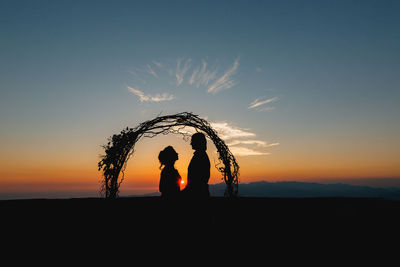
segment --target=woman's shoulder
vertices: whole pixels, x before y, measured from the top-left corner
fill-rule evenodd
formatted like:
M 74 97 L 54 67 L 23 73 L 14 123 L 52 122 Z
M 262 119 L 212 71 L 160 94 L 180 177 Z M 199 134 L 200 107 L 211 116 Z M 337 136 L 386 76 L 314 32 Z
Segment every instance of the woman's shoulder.
M 165 167 L 161 170 L 161 176 L 163 176 L 167 174 L 167 171 Z
M 175 175 L 180 176 L 180 175 L 177 169 L 175 167 L 173 170 Z

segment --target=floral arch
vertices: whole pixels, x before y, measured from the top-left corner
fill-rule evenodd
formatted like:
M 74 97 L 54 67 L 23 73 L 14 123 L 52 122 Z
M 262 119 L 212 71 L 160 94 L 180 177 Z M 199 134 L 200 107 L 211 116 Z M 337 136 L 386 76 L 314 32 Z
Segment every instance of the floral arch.
M 106 198 L 118 198 L 119 188 L 124 178 L 124 172 L 127 162 L 134 151 L 135 144 L 143 137 L 153 137 L 159 134 L 167 135 L 171 133 L 180 134 L 186 139 L 190 137 L 191 133 L 185 131 L 185 127 L 191 127 L 199 132 L 203 132 L 208 138 L 212 140 L 217 149 L 220 162 L 215 166 L 221 173 L 226 184 L 225 196 L 232 197 L 237 196 L 238 192 L 238 186 L 239 166 L 234 156 L 225 143 L 217 134 L 217 133 L 206 120 L 198 116 L 188 112 L 173 114 L 174 115 L 159 116 L 151 120 L 146 121 L 133 128 L 127 128 L 109 138 L 109 142 L 103 146 L 105 153 L 98 165 L 99 172 L 102 169 L 102 176 L 100 193 Z

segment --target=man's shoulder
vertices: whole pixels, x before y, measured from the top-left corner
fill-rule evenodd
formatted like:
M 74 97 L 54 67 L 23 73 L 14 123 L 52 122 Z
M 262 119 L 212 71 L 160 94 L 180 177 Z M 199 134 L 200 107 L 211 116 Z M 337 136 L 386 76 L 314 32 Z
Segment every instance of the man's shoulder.
M 200 161 L 205 161 L 210 162 L 208 155 L 206 152 L 207 151 L 203 151 L 199 152 L 196 156 Z
M 194 154 L 194 156 L 198 157 L 202 157 L 203 159 L 203 157 L 206 158 L 204 157 L 208 158 L 208 155 L 206 151 L 195 151 Z

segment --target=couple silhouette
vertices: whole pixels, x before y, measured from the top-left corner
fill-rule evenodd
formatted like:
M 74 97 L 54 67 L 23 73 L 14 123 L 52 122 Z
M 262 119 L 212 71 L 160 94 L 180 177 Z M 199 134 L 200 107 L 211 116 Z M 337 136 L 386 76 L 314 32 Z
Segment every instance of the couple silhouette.
M 159 186 L 159 190 L 162 198 L 170 199 L 179 197 L 198 198 L 209 198 L 209 192 L 208 183 L 210 176 L 210 162 L 206 152 L 207 146 L 205 135 L 202 133 L 195 133 L 191 138 L 191 145 L 193 150 L 195 151 L 188 167 L 187 184 L 185 188 L 181 191 L 180 189 L 181 177 L 174 165 L 179 158 L 177 153 L 172 146 L 168 146 L 160 152 L 158 158 L 161 164 L 160 169 L 162 168 Z

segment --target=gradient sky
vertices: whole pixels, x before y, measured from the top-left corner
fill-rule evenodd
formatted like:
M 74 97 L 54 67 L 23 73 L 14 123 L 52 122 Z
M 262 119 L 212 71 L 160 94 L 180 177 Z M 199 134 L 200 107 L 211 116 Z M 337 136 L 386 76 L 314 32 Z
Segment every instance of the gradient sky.
M 237 157 L 241 170 L 241 182 L 289 180 L 336 181 L 370 178 L 386 178 L 395 179 L 400 177 L 400 34 L 400 1 L 130 1 L 3 1 L 0 8 L 0 194 L 43 192 L 60 196 L 70 196 L 85 192 L 97 193 L 101 176 L 97 169 L 97 162 L 108 137 L 128 126 L 132 127 L 157 115 L 189 111 L 208 119 L 221 134 Z M 181 156 L 176 167 L 184 177 L 192 152 L 188 142 L 172 135 L 143 140 L 137 144 L 136 151 L 128 165 L 121 193 L 157 190 L 160 170 L 157 155 L 165 146 L 172 144 Z M 213 145 L 209 144 L 210 161 L 218 159 Z M 213 167 L 211 183 L 222 181 Z

